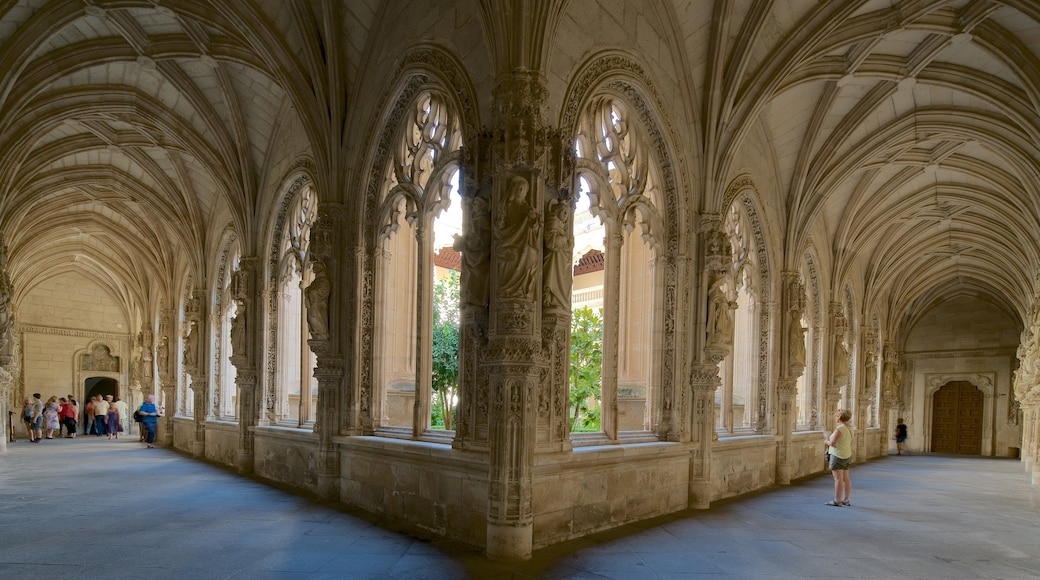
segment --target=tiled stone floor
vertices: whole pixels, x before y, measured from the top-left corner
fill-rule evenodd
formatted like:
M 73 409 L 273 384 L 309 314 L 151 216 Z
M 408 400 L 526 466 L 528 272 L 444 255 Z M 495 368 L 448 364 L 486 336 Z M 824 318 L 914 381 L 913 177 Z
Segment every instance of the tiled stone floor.
M 22 439 L 0 456 L 0 578 L 183 579 L 342 579 L 581 578 L 585 579 L 728 578 L 1040 579 L 1040 495 L 1017 460 L 931 455 L 886 458 L 853 467 L 852 509 L 823 506 L 833 491 L 830 476 L 814 478 L 739 499 L 716 502 L 710 510 L 685 512 L 539 550 L 530 561 L 508 565 L 487 560 L 480 551 L 381 527 L 366 516 L 308 500 L 164 449 L 145 449 L 133 438 L 115 441 L 82 436 L 74 440 L 58 439 L 31 445 Z

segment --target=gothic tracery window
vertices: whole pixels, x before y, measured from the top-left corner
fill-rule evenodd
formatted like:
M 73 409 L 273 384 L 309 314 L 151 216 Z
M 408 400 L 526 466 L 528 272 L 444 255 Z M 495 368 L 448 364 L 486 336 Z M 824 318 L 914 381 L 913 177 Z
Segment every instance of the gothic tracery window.
M 231 295 L 231 273 L 238 269 L 240 255 L 237 249 L 228 248 L 230 259 L 222 267 L 218 297 L 216 303 L 217 332 L 215 366 L 216 381 L 214 387 L 212 405 L 212 415 L 219 419 L 234 419 L 237 415 L 237 368 L 229 361 L 232 354 L 231 335 L 232 321 L 237 314 L 237 304 Z
M 399 139 L 387 164 L 380 204 L 380 217 L 377 261 L 376 338 L 374 381 L 376 388 L 372 412 L 378 431 L 386 435 L 419 436 L 438 430 L 450 429 L 450 413 L 439 407 L 436 401 L 445 401 L 444 397 L 433 398 L 433 309 L 445 307 L 434 303 L 434 288 L 454 266 L 445 267 L 436 259 L 442 252 L 451 250 L 451 233 L 461 232 L 461 201 L 458 196 L 458 155 L 452 155 L 462 147 L 462 136 L 458 119 L 442 95 L 433 91 L 423 91 L 412 103 Z
M 602 365 L 600 402 L 588 412 L 600 414 L 599 429 L 610 439 L 617 439 L 620 432 L 652 432 L 659 422 L 660 346 L 662 315 L 660 296 L 661 276 L 655 265 L 661 251 L 659 236 L 661 229 L 659 171 L 640 122 L 622 101 L 606 95 L 592 102 L 582 118 L 575 146 L 581 197 L 575 217 L 575 259 L 579 265 L 593 252 L 600 252 L 602 267 L 593 271 L 583 270 L 574 279 L 572 308 L 590 303 L 602 303 Z M 601 289 L 598 299 L 594 290 L 598 284 Z
M 721 382 L 716 395 L 718 429 L 726 434 L 757 428 L 758 388 L 758 324 L 759 316 L 756 298 L 758 273 L 757 257 L 746 212 L 741 204 L 735 202 L 731 207 L 725 223 L 725 230 L 731 242 L 733 259 L 731 269 L 734 285 L 732 295 L 737 307 L 733 313 L 732 351 L 720 365 Z
M 307 344 L 308 331 L 302 290 L 310 283 L 313 274 L 309 258 L 310 229 L 316 218 L 318 200 L 310 186 L 304 186 L 292 204 L 287 225 L 283 233 L 279 249 L 277 298 L 278 302 L 277 344 L 274 393 L 274 418 L 276 422 L 298 426 L 313 423 L 316 414 L 317 396 L 317 380 L 313 377 L 317 359 Z

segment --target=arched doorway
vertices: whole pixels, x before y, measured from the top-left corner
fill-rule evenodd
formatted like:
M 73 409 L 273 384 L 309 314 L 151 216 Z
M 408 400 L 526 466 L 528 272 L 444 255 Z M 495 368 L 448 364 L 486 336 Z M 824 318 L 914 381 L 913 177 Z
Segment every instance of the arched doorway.
M 981 454 L 982 446 L 982 430 L 984 398 L 983 393 L 971 383 L 966 381 L 951 381 L 933 394 L 932 433 L 931 450 L 936 453 Z
M 97 395 L 108 395 L 119 396 L 119 385 L 118 380 L 108 377 L 89 377 L 84 380 L 84 386 L 85 400 L 89 400 Z

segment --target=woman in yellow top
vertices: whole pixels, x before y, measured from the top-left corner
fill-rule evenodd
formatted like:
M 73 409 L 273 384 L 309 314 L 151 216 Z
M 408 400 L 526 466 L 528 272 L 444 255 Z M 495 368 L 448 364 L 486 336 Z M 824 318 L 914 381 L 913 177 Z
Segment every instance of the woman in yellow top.
M 825 503 L 826 505 L 838 507 L 845 506 L 851 507 L 850 499 L 851 485 L 849 474 L 849 467 L 851 463 L 853 439 L 854 435 L 853 429 L 847 423 L 851 418 L 851 410 L 838 410 L 835 415 L 837 423 L 836 429 L 825 439 L 830 457 L 829 465 L 834 479 L 834 500 Z

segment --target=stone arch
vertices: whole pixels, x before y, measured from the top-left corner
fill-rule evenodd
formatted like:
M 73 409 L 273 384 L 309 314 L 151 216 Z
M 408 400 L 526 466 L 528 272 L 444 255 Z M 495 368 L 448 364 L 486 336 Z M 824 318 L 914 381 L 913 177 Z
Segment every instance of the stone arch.
M 215 274 L 211 277 L 209 318 L 208 331 L 208 339 L 211 345 L 208 378 L 207 415 L 217 418 L 235 414 L 233 406 L 230 413 L 225 412 L 227 399 L 233 399 L 236 388 L 233 381 L 224 379 L 230 377 L 230 323 L 224 319 L 224 312 L 229 307 L 231 299 L 229 290 L 232 274 L 237 266 L 237 260 L 241 255 L 239 236 L 230 224 L 222 233 L 217 246 L 219 250 L 211 269 Z
M 819 263 L 815 246 L 810 242 L 806 247 L 803 255 L 807 276 L 807 297 L 810 310 L 806 313 L 810 323 L 809 333 L 810 343 L 807 348 L 807 362 L 808 366 L 804 374 L 806 378 L 806 394 L 808 398 L 807 425 L 810 430 L 819 428 L 820 410 L 823 348 L 822 336 L 824 325 L 824 305 L 822 284 L 820 278 L 820 272 Z
M 607 51 L 592 56 L 578 69 L 566 91 L 560 117 L 560 129 L 572 145 L 578 137 L 581 118 L 594 99 L 609 96 L 623 103 L 634 118 L 638 119 L 660 175 L 661 203 L 658 230 L 653 236 L 653 243 L 661 253 L 654 266 L 661 269 L 657 292 L 660 298 L 660 311 L 663 317 L 660 362 L 660 400 L 656 403 L 661 416 L 657 429 L 658 437 L 664 439 L 681 439 L 685 437 L 686 423 L 679 418 L 685 415 L 687 402 L 676 392 L 678 365 L 675 347 L 678 328 L 679 281 L 682 276 L 680 255 L 683 215 L 687 214 L 679 188 L 688 183 L 681 156 L 675 154 L 675 144 L 679 142 L 671 123 L 662 113 L 665 109 L 651 77 L 637 61 L 629 55 L 614 51 Z
M 280 312 L 277 293 L 283 268 L 280 252 L 280 246 L 283 236 L 290 225 L 291 213 L 299 194 L 307 187 L 314 188 L 314 165 L 308 160 L 300 160 L 289 170 L 281 181 L 281 194 L 277 213 L 273 216 L 265 239 L 266 255 L 262 257 L 265 264 L 263 275 L 263 316 L 265 323 L 264 366 L 260 416 L 262 421 L 273 421 L 276 411 L 276 389 L 279 319 Z
M 759 305 L 758 338 L 757 342 L 758 362 L 758 388 L 756 418 L 756 433 L 765 433 L 769 428 L 770 424 L 772 400 L 770 389 L 770 339 L 773 322 L 773 313 L 770 308 L 771 289 L 774 283 L 769 250 L 766 233 L 760 210 L 761 200 L 753 179 L 749 175 L 743 174 L 733 179 L 726 188 L 723 210 L 727 211 L 734 204 L 740 204 L 751 226 L 751 232 L 757 251 L 757 298 Z
M 479 122 L 476 93 L 467 72 L 459 60 L 445 48 L 430 44 L 421 44 L 408 51 L 399 63 L 394 82 L 384 99 L 379 122 L 373 125 L 380 131 L 369 136 L 369 156 L 366 161 L 367 172 L 364 201 L 359 205 L 362 247 L 356 259 L 361 261 L 361 284 L 359 337 L 359 379 L 358 408 L 361 424 L 350 428 L 360 428 L 369 435 L 380 419 L 373 416 L 373 402 L 375 395 L 376 342 L 373 338 L 376 332 L 377 308 L 378 266 L 382 255 L 379 240 L 383 223 L 382 196 L 385 172 L 404 128 L 404 121 L 409 109 L 424 92 L 434 92 L 445 100 L 447 106 L 458 119 L 461 134 L 462 148 L 445 156 L 437 165 L 445 176 L 451 173 L 448 165 L 463 166 L 463 158 L 471 154 L 465 150 L 468 143 L 471 148 L 478 138 Z M 460 195 L 466 195 L 467 187 L 461 187 Z M 462 175 L 463 180 L 470 180 L 474 176 Z
M 73 392 L 83 404 L 87 393 L 84 387 L 86 379 L 94 377 L 109 379 L 115 382 L 116 388 L 113 394 L 125 399 L 129 399 L 131 395 L 127 378 L 127 371 L 124 362 L 128 345 L 123 341 L 107 339 L 94 339 L 84 348 L 75 351 L 72 356 L 74 381 Z

